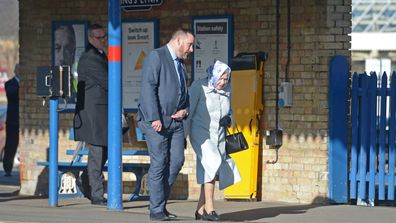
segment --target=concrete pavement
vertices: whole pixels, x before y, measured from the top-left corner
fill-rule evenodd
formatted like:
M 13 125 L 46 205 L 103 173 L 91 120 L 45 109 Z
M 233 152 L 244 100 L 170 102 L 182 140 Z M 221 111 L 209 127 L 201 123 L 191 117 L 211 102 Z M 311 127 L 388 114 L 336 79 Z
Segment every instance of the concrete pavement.
M 106 207 L 92 206 L 87 199 L 59 199 L 59 207 L 49 207 L 47 198 L 20 196 L 16 195 L 19 189 L 19 179 L 16 172 L 13 177 L 4 177 L 4 172 L 0 171 L 0 223 L 40 222 L 41 223 L 66 223 L 70 222 L 77 223 L 138 222 L 149 222 L 148 218 L 147 201 L 123 202 L 124 211 L 109 211 Z M 300 223 L 318 222 L 323 223 L 345 222 L 352 223 L 382 223 L 395 222 L 396 218 L 396 207 L 367 207 L 351 205 L 306 205 L 276 202 L 238 202 L 216 201 L 215 206 L 223 222 L 256 222 L 279 223 L 287 222 Z M 169 211 L 178 215 L 180 217 L 175 222 L 196 222 L 193 218 L 196 204 L 196 201 L 176 200 L 169 202 L 168 207 Z

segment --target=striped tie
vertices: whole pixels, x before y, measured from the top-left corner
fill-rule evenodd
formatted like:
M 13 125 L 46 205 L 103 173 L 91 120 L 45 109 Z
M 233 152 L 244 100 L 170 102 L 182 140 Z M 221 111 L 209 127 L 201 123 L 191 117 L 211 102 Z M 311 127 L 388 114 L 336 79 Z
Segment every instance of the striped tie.
M 186 97 L 186 85 L 185 72 L 183 68 L 182 61 L 182 60 L 178 58 L 176 59 L 177 63 L 177 69 L 179 77 L 180 83 L 180 92 L 181 92 L 179 104 L 179 108 L 183 108 L 184 103 L 185 105 Z

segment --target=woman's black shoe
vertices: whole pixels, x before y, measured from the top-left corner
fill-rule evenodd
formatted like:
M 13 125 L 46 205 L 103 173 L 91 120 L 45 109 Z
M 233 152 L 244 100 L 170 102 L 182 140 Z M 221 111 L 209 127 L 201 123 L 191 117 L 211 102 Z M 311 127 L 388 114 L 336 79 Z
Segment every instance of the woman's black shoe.
M 200 212 L 196 211 L 195 214 L 195 220 L 202 220 L 202 215 L 198 213 Z
M 219 221 L 220 219 L 220 218 L 216 212 L 214 211 L 213 211 L 209 213 L 205 212 L 207 211 L 205 209 L 202 216 L 202 220 L 211 221 Z

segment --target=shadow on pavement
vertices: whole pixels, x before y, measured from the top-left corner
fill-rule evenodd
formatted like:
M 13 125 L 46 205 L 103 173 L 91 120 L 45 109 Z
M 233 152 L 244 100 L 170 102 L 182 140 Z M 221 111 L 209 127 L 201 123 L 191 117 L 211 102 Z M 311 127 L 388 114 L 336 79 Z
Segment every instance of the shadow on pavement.
M 9 193 L 0 193 L 0 202 L 4 202 L 18 200 L 23 200 L 44 199 L 48 199 L 46 198 L 35 196 L 19 196 L 17 191 L 17 193 L 16 195 Z
M 11 176 L 5 176 L 5 172 L 2 170 L 0 170 L 0 186 L 6 185 L 9 186 L 20 186 L 19 171 L 13 171 L 11 174 Z M 1 161 L 0 164 L 1 165 L 2 165 Z
M 18 162 L 14 161 L 14 165 L 12 171 L 11 176 L 5 176 L 5 172 L 3 168 L 3 163 L 1 159 L 0 162 L 0 186 L 5 185 L 20 186 L 20 182 L 19 165 L 19 160 Z
M 145 201 L 145 203 L 143 204 L 140 202 L 136 204 L 139 204 L 135 206 L 136 202 L 134 201 L 123 201 L 124 206 L 124 210 L 132 209 L 143 208 L 147 208 L 147 211 L 149 211 L 149 201 L 148 199 L 146 200 L 139 200 L 141 201 Z M 171 200 L 173 201 L 168 201 L 167 204 L 168 205 L 180 203 L 182 203 L 177 201 Z M 183 201 L 181 202 L 185 204 L 188 203 L 196 203 L 196 201 L 181 200 Z
M 223 221 L 234 221 L 238 222 L 239 221 L 243 222 L 248 221 L 252 221 L 265 218 L 270 218 L 275 217 L 282 214 L 303 214 L 307 212 L 307 210 L 318 207 L 320 207 L 320 205 L 297 205 L 293 206 L 281 206 L 261 208 L 254 209 L 234 212 L 222 214 L 220 216 Z
M 18 196 L 20 188 L 20 181 L 18 167 L 16 166 L 15 165 L 12 173 L 11 176 L 5 176 L 5 172 L 2 168 L 3 165 L 1 161 L 0 164 L 0 202 L 9 201 L 7 200 L 27 199 L 24 197 L 20 197 Z

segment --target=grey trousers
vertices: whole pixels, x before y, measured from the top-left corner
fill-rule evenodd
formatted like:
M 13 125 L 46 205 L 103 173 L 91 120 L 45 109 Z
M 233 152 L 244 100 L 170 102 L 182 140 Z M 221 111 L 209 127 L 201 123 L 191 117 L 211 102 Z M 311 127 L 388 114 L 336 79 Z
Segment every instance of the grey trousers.
M 157 215 L 163 213 L 166 208 L 166 204 L 169 197 L 172 186 L 176 180 L 178 174 L 183 166 L 184 160 L 185 139 L 183 126 L 182 122 L 173 121 L 171 125 L 168 129 L 164 129 L 160 132 L 155 132 L 150 123 L 141 121 L 138 124 L 144 135 L 145 135 L 150 157 L 150 166 L 148 174 L 148 185 L 150 193 L 150 215 Z
M 108 149 L 104 146 L 91 145 L 89 146 L 88 161 L 88 168 L 87 166 L 88 171 L 89 183 L 91 190 L 91 199 L 92 201 L 97 200 L 103 200 L 104 198 L 104 181 L 103 168 L 107 160 Z

